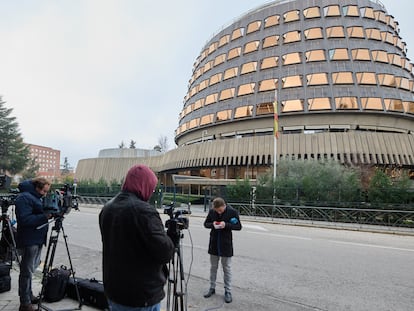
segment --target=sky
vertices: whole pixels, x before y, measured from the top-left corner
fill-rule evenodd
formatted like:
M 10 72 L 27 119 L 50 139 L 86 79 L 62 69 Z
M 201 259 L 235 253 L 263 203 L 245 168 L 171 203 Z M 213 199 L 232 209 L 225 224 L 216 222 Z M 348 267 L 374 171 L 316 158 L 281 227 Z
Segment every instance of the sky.
M 24 0 L 14 1 L 0 0 L 0 39 L 0 94 L 7 108 L 12 108 L 22 136 L 26 143 L 50 147 L 61 151 L 61 165 L 66 157 L 71 166 L 76 167 L 78 160 L 97 157 L 100 149 L 117 148 L 122 142 L 128 147 L 131 141 L 136 141 L 136 148 L 153 149 L 161 137 L 167 137 L 169 149 L 176 148 L 174 141 L 174 132 L 177 127 L 193 64 L 208 40 L 223 27 L 250 10 L 273 1 L 239 0 L 179 0 L 175 1 L 157 0 Z M 407 43 L 409 59 L 414 63 L 413 0 L 380 0 L 399 23 L 401 38 Z

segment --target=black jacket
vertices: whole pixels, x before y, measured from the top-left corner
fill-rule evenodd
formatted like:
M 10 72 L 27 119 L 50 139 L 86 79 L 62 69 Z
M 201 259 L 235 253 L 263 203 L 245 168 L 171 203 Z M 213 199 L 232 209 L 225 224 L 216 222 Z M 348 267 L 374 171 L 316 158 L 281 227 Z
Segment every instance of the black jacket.
M 174 249 L 174 245 L 170 238 L 166 235 L 163 224 L 157 211 L 146 202 L 138 198 L 135 194 L 122 191 L 104 206 L 99 216 L 99 222 L 103 245 L 103 277 L 105 293 L 109 299 L 119 304 L 134 307 L 150 306 L 158 303 L 165 297 L 164 286 L 166 281 L 165 264 L 171 259 Z
M 204 223 L 205 228 L 211 229 L 210 234 L 209 246 L 208 253 L 213 255 L 225 257 L 229 257 L 233 256 L 233 251 L 232 230 L 241 230 L 242 226 L 240 221 L 238 212 L 234 209 L 228 205 L 227 205 L 225 210 L 222 214 L 218 214 L 214 209 L 210 209 Z M 225 229 L 215 229 L 213 225 L 215 221 L 225 221 Z
M 46 244 L 48 225 L 45 225 L 48 221 L 48 219 L 43 210 L 42 196 L 38 193 L 30 180 L 26 180 L 19 184 L 19 189 L 21 193 L 18 195 L 15 201 L 17 225 L 17 236 L 16 243 L 18 248 L 21 248 L 29 246 Z M 44 225 L 42 228 L 37 229 L 40 225 Z

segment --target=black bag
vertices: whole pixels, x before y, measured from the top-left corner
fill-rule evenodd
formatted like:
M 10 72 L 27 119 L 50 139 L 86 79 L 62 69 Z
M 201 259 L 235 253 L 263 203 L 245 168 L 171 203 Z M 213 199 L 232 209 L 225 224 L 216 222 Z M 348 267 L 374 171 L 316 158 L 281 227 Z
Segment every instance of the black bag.
M 0 277 L 0 293 L 1 293 L 5 292 L 10 291 L 11 287 L 11 277 L 9 275 L 5 275 Z
M 5 276 L 10 276 L 11 264 L 7 263 L 2 263 L 4 262 L 0 263 L 0 277 Z
M 103 282 L 99 281 L 94 278 L 90 279 L 76 278 L 74 282 L 73 277 L 69 281 L 67 288 L 67 297 L 78 300 L 75 284 L 75 281 L 77 285 L 82 305 L 83 304 L 90 306 L 95 307 L 99 309 L 104 310 L 108 309 L 108 302 L 104 292 Z
M 65 297 L 66 289 L 70 275 L 71 275 L 71 271 L 66 268 L 66 266 L 62 266 L 59 268 L 53 268 L 48 274 L 47 279 L 44 290 L 44 300 L 48 302 L 56 302 L 61 300 Z

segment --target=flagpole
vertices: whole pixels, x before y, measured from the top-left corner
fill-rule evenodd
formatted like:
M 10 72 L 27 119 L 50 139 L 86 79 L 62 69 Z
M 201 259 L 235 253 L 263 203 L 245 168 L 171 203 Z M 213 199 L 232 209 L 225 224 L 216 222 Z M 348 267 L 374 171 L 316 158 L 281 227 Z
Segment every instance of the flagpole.
M 276 180 L 277 164 L 277 139 L 279 134 L 278 129 L 279 125 L 278 124 L 278 92 L 276 88 L 275 92 L 274 105 L 273 103 L 274 113 L 274 163 L 273 178 L 273 182 L 277 181 Z

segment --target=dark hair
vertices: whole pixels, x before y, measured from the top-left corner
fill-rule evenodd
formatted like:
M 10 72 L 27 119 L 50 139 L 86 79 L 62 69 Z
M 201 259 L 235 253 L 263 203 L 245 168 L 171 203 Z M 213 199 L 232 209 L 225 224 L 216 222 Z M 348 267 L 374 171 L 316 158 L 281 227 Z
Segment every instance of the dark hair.
M 220 197 L 218 197 L 214 199 L 212 203 L 213 203 L 213 208 L 220 208 L 218 207 L 224 206 L 226 205 L 224 199 Z

